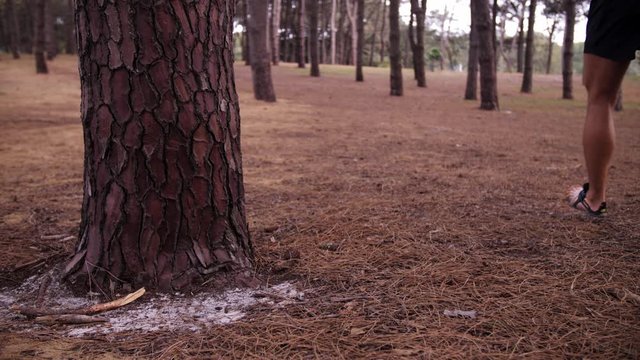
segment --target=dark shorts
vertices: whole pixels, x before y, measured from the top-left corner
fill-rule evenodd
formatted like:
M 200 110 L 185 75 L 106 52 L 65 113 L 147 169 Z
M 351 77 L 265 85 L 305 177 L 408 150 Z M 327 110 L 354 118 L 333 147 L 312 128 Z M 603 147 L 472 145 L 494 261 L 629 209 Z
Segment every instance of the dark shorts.
M 592 0 L 590 6 L 588 17 L 587 29 L 584 49 L 584 53 L 596 55 L 615 61 L 627 61 L 635 59 L 635 51 L 640 49 L 640 0 Z

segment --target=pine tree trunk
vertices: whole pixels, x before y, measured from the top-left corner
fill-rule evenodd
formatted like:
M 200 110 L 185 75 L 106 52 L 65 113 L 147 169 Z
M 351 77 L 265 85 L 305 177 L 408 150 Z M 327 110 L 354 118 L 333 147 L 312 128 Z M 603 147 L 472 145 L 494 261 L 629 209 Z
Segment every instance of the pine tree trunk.
M 471 4 L 472 13 L 475 18 L 473 23 L 477 25 L 477 30 L 479 45 L 480 84 L 481 88 L 481 104 L 480 108 L 486 110 L 499 110 L 499 105 L 497 91 L 497 80 L 495 64 L 495 53 L 492 44 L 492 22 L 490 14 L 490 6 L 487 0 L 470 0 Z
M 289 39 L 291 32 L 293 22 L 291 18 L 292 6 L 292 0 L 285 0 L 288 2 L 284 5 L 285 7 L 284 24 L 283 35 L 284 41 L 282 45 L 282 57 L 283 61 L 288 62 L 290 61 L 290 39 Z
M 536 6 L 537 0 L 530 0 L 529 13 L 528 29 L 527 33 L 525 53 L 525 60 L 523 78 L 521 89 L 521 93 L 531 93 L 532 91 L 533 63 L 534 49 L 534 41 L 535 31 L 534 27 Z
M 356 56 L 356 81 L 360 82 L 364 81 L 363 68 L 363 62 L 364 40 L 364 6 L 365 8 L 364 0 L 358 0 L 356 5 L 357 11 L 357 37 Z
M 268 48 L 268 42 L 270 38 L 267 33 L 268 29 L 268 2 L 261 0 L 247 0 L 247 10 L 250 21 L 248 25 L 249 29 L 249 37 L 254 95 L 257 100 L 263 100 L 269 102 L 276 102 L 276 97 L 272 82 L 271 71 L 271 57 Z
M 76 40 L 74 28 L 75 28 L 73 16 L 73 4 L 74 0 L 68 0 L 64 22 L 65 42 L 65 53 L 70 54 L 76 54 L 77 50 Z
M 470 4 L 472 11 L 469 39 L 469 47 L 466 88 L 464 99 L 467 100 L 477 100 L 478 59 L 479 55 L 479 46 L 478 35 L 475 17 L 473 13 L 474 0 L 470 0 Z
M 34 53 L 35 41 L 35 19 L 37 11 L 35 11 L 35 0 L 24 0 L 19 3 L 20 5 L 18 11 L 19 18 L 18 21 L 21 26 L 21 30 L 20 47 L 23 53 L 30 54 Z
M 45 37 L 45 20 L 46 8 L 45 2 L 48 0 L 36 0 L 35 7 L 35 30 L 34 49 L 36 68 L 37 73 L 45 74 L 48 73 L 48 69 L 45 57 L 45 46 L 46 42 Z
M 336 64 L 336 34 L 337 30 L 336 25 L 336 8 L 337 6 L 336 1 L 338 0 L 332 0 L 331 17 L 331 64 Z
M 565 25 L 563 45 L 563 59 L 562 63 L 563 85 L 563 92 L 562 99 L 573 99 L 573 50 L 574 34 L 576 11 L 576 0 L 565 0 L 564 4 L 565 6 Z
M 45 28 L 46 56 L 48 61 L 54 60 L 58 53 L 58 47 L 57 40 L 55 34 L 54 24 L 55 20 L 54 11 L 52 1 L 48 0 L 45 0 Z
M 386 12 L 387 8 L 386 4 L 386 0 L 382 0 L 383 9 L 382 20 L 382 25 L 380 35 L 381 42 L 380 47 L 380 63 L 384 63 L 385 55 L 385 26 L 387 19 Z
M 525 45 L 524 24 L 525 18 L 526 0 L 520 0 L 520 12 L 518 22 L 517 47 L 517 73 L 523 73 L 524 69 L 524 56 L 525 51 L 524 49 Z
M 187 289 L 193 284 L 200 285 L 206 275 L 211 275 L 216 280 L 244 281 L 250 274 L 253 252 L 245 216 L 240 143 L 240 122 L 238 100 L 234 83 L 232 35 L 233 29 L 234 1 L 195 1 L 186 0 L 166 2 L 78 0 L 75 13 L 78 33 L 82 98 L 81 110 L 85 142 L 84 196 L 79 240 L 74 257 L 64 271 L 72 280 L 88 282 L 88 289 L 115 292 L 122 286 L 127 288 L 141 286 L 164 290 Z
M 412 45 L 414 68 L 414 73 L 418 88 L 419 87 L 426 87 L 425 63 L 424 58 L 424 34 L 425 30 L 424 28 L 426 12 L 426 0 L 422 0 L 419 5 L 418 0 L 411 0 L 411 11 L 416 19 L 416 26 L 415 41 Z
M 399 12 L 399 6 L 400 0 L 390 0 L 389 9 L 389 45 L 390 67 L 390 96 L 403 96 L 402 64 L 402 59 L 400 39 Z
M 546 65 L 546 74 L 550 74 L 551 72 L 552 59 L 553 47 L 553 36 L 555 32 L 557 25 L 557 20 L 554 19 L 554 21 L 550 30 L 548 42 L 547 58 Z
M 271 39 L 271 43 L 272 61 L 274 65 L 278 65 L 280 57 L 280 38 L 281 6 L 281 0 L 273 0 L 272 11 L 272 20 Z
M 5 16 L 7 29 L 9 40 L 9 47 L 11 52 L 14 59 L 20 59 L 19 42 L 20 32 L 17 19 L 16 11 L 13 0 L 6 0 L 5 5 Z
M 241 0 L 242 10 L 242 16 L 244 28 L 243 37 L 244 40 L 242 50 L 242 56 L 246 66 L 251 66 L 251 61 L 250 44 L 249 33 L 248 6 L 247 4 L 248 0 Z
M 318 34 L 318 0 L 308 0 L 309 24 L 309 48 L 310 60 L 311 64 L 310 75 L 314 77 L 319 77 L 320 75 L 319 63 Z
M 305 38 L 304 34 L 305 26 L 304 20 L 305 8 L 305 0 L 298 0 L 297 16 L 298 14 L 298 22 L 296 52 L 297 56 L 298 68 L 305 68 Z
M 375 50 L 376 36 L 377 30 L 379 25 L 380 11 L 378 8 L 376 11 L 376 16 L 375 18 L 373 32 L 371 38 L 369 56 L 369 61 L 368 66 L 372 67 L 374 63 L 374 56 Z

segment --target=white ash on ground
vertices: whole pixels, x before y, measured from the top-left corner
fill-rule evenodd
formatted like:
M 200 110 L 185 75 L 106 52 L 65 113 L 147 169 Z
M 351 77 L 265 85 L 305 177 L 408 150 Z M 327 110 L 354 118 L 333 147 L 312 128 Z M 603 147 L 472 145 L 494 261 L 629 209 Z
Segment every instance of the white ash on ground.
M 70 336 L 81 336 L 99 334 L 110 334 L 128 331 L 152 332 L 162 330 L 177 330 L 196 331 L 212 326 L 228 324 L 243 318 L 252 306 L 260 304 L 276 308 L 304 300 L 304 293 L 297 290 L 294 283 L 287 282 L 273 286 L 259 289 L 232 289 L 220 294 L 202 293 L 193 296 L 180 294 L 164 295 L 147 295 L 136 301 L 121 308 L 98 315 L 110 320 L 106 323 L 100 323 L 57 327 L 60 331 Z M 20 288 L 0 290 L 0 323 L 13 331 L 22 332 L 43 327 L 10 310 L 11 305 L 23 305 L 32 306 L 37 293 L 41 276 L 28 278 Z M 98 302 L 87 298 L 73 297 L 60 282 L 54 278 L 45 297 L 46 308 L 55 308 L 74 309 L 94 304 Z

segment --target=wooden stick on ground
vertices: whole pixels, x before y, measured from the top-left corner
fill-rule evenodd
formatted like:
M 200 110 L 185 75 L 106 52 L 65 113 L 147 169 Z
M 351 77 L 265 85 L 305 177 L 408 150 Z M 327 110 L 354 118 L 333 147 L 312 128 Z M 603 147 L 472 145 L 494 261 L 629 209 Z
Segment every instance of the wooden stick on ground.
M 13 306 L 11 309 L 30 318 L 40 317 L 48 315 L 90 315 L 113 310 L 126 305 L 134 301 L 142 296 L 146 290 L 142 288 L 135 292 L 110 302 L 96 304 L 88 307 L 73 309 L 48 309 L 27 307 L 17 306 Z
M 40 316 L 35 318 L 35 322 L 48 325 L 61 324 L 84 324 L 100 322 L 109 322 L 108 318 L 85 315 L 73 314 L 62 314 L 60 315 L 50 315 Z

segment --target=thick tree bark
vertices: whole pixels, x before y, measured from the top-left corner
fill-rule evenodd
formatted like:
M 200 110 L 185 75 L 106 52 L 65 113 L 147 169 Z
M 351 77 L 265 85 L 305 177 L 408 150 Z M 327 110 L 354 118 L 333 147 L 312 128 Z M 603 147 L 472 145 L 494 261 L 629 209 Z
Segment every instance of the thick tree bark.
M 75 54 L 77 51 L 76 38 L 74 29 L 75 29 L 74 21 L 73 16 L 73 6 L 74 0 L 68 0 L 64 21 L 65 45 L 65 53 L 70 54 Z
M 280 58 L 280 33 L 281 11 L 281 0 L 273 0 L 272 9 L 272 16 L 271 41 L 271 45 L 272 59 L 273 65 L 278 65 Z
M 536 6 L 537 0 L 530 0 L 529 11 L 528 29 L 527 33 L 525 54 L 524 65 L 524 70 L 522 83 L 521 90 L 522 93 L 531 93 L 533 84 L 532 85 L 533 70 L 534 42 L 535 31 L 534 27 L 535 19 Z
M 311 66 L 310 71 L 310 75 L 314 77 L 319 77 L 320 75 L 319 63 L 318 38 L 318 0 L 308 0 L 309 24 L 309 50 Z
M 364 40 L 364 6 L 365 8 L 364 0 L 357 0 L 356 11 L 357 9 L 357 32 L 356 39 L 357 37 L 356 56 L 356 81 L 360 82 L 364 81 L 363 68 L 363 62 Z
M 472 13 L 475 18 L 474 22 L 477 26 L 479 46 L 480 79 L 481 87 L 481 104 L 480 108 L 486 110 L 499 110 L 499 105 L 497 91 L 497 80 L 495 64 L 495 53 L 492 44 L 492 22 L 490 14 L 490 6 L 487 0 L 470 0 L 471 4 Z
M 386 12 L 387 8 L 386 4 L 386 0 L 382 0 L 383 10 L 382 19 L 382 23 L 380 35 L 380 63 L 384 63 L 385 55 L 385 26 L 387 19 Z
M 84 196 L 79 240 L 74 257 L 65 270 L 66 275 L 77 281 L 86 280 L 90 289 L 117 291 L 119 287 L 142 286 L 164 290 L 185 289 L 195 282 L 201 284 L 204 276 L 211 275 L 217 280 L 227 279 L 241 281 L 249 276 L 252 268 L 252 250 L 245 214 L 238 99 L 234 83 L 232 38 L 234 7 L 233 1 L 195 1 L 186 0 L 167 2 L 78 0 L 76 6 L 82 97 L 81 111 L 85 142 Z
M 470 6 L 472 9 L 471 24 L 470 28 L 469 41 L 468 68 L 465 94 L 464 99 L 467 100 L 477 100 L 478 65 L 479 51 L 479 45 L 477 29 L 473 8 L 475 0 L 470 0 Z
M 305 25 L 304 21 L 305 11 L 305 0 L 297 0 L 297 14 L 298 20 L 297 27 L 298 25 L 297 33 L 296 56 L 297 56 L 298 68 L 305 68 L 305 30 Z
M 418 87 L 426 87 L 426 82 L 424 54 L 424 40 L 426 8 L 426 0 L 421 0 L 421 4 L 416 0 L 411 0 L 411 12 L 416 21 L 415 30 L 416 28 L 415 36 L 412 35 L 410 39 L 416 39 L 411 41 L 411 45 L 413 56 L 414 70 L 414 74 Z
M 249 23 L 249 37 L 254 95 L 257 100 L 263 100 L 269 102 L 275 102 L 276 98 L 271 75 L 271 59 L 268 47 L 269 37 L 267 33 L 268 25 L 268 2 L 261 0 L 248 0 L 247 5 L 247 9 L 250 20 Z
M 46 0 L 36 0 L 35 7 L 35 32 L 34 49 L 36 68 L 36 72 L 44 74 L 48 73 L 48 69 L 45 57 L 45 46 L 46 42 L 45 37 L 45 30 Z
M 565 0 L 564 4 L 565 20 L 565 25 L 563 45 L 563 59 L 562 64 L 563 84 L 562 99 L 573 99 L 573 50 L 574 34 L 576 11 L 576 0 Z
M 390 67 L 390 96 L 403 96 L 402 64 L 402 55 L 400 46 L 399 7 L 400 0 L 390 0 L 389 9 L 389 45 Z
M 6 24 L 9 40 L 9 47 L 11 52 L 14 59 L 20 59 L 19 44 L 19 40 L 20 32 L 17 19 L 16 11 L 13 0 L 6 0 L 5 5 L 5 16 Z

